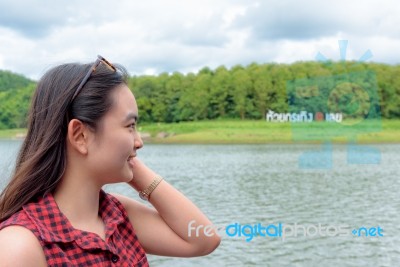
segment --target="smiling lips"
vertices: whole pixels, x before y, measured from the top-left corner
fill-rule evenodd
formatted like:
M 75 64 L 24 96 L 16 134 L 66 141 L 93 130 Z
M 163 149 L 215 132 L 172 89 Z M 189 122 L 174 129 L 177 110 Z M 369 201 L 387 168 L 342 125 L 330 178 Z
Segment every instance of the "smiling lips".
M 130 155 L 127 160 L 128 164 L 132 167 L 130 168 L 133 168 L 134 164 L 133 158 L 137 156 L 135 155 Z

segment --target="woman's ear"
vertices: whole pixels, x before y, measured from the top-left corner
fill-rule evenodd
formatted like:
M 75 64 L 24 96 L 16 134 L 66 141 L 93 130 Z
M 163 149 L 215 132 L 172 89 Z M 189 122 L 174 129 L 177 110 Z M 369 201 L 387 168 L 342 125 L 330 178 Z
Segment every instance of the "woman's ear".
M 80 153 L 86 155 L 88 152 L 88 129 L 81 121 L 76 119 L 72 119 L 69 123 L 68 126 L 68 130 L 67 139 L 72 147 L 78 151 Z

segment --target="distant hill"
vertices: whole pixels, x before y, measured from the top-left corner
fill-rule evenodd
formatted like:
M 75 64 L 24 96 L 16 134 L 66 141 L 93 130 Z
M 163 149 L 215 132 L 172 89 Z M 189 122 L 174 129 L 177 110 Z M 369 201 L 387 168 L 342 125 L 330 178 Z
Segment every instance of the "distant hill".
M 13 73 L 9 71 L 0 70 L 0 92 L 8 91 L 10 90 L 22 88 L 34 83 L 35 82 L 21 75 Z

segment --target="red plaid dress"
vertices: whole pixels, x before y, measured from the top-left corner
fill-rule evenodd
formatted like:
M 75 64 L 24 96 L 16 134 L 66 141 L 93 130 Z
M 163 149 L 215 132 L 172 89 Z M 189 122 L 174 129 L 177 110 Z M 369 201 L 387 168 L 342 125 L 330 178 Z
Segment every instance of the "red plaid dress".
M 114 197 L 101 190 L 100 199 L 99 214 L 102 218 L 106 226 L 106 236 L 105 241 L 96 234 L 79 230 L 73 228 L 69 221 L 60 211 L 52 195 L 48 194 L 36 202 L 24 205 L 21 211 L 17 212 L 8 219 L 0 224 L 0 230 L 7 226 L 14 225 L 22 226 L 32 231 L 39 241 L 42 246 L 48 265 L 56 267 L 79 266 L 149 266 L 145 252 L 141 246 L 124 208 L 120 202 Z

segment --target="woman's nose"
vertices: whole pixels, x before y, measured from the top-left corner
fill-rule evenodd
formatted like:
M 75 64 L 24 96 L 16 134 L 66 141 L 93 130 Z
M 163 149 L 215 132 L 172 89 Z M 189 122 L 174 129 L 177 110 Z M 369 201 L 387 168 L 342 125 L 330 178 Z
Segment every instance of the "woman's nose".
M 141 137 L 139 132 L 136 132 L 134 142 L 135 149 L 139 149 L 143 147 L 143 141 Z

